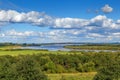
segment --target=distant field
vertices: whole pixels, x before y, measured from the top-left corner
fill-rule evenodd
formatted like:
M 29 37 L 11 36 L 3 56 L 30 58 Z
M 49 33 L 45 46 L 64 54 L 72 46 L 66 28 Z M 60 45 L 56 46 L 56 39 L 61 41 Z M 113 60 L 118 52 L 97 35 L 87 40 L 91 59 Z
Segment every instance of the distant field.
M 96 72 L 90 72 L 86 73 L 68 73 L 54 74 L 47 74 L 48 78 L 51 80 L 93 80 L 94 75 L 95 77 Z
M 120 50 L 120 45 L 111 45 L 113 44 L 105 45 L 97 45 L 91 44 L 93 45 L 71 45 L 65 46 L 65 48 L 72 49 L 81 49 L 84 50 L 82 49 L 91 50 Z

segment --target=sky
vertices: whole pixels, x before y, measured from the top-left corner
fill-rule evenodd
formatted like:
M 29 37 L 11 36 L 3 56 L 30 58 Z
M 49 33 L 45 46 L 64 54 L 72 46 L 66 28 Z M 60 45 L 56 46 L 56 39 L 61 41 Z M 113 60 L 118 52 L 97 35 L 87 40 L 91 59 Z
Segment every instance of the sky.
M 116 42 L 120 42 L 120 7 L 119 9 L 120 0 L 0 0 L 0 42 L 24 43 L 51 43 L 72 42 L 93 42 L 98 43 L 105 42 L 103 43 Z

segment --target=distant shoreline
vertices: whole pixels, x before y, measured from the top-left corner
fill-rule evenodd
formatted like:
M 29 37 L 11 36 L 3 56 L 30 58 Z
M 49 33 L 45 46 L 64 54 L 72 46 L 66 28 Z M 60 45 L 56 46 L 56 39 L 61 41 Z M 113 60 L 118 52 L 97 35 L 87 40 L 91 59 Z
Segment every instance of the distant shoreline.
M 88 44 L 86 45 L 70 45 L 64 46 L 65 48 L 70 49 L 81 49 L 94 50 L 120 50 L 120 44 Z

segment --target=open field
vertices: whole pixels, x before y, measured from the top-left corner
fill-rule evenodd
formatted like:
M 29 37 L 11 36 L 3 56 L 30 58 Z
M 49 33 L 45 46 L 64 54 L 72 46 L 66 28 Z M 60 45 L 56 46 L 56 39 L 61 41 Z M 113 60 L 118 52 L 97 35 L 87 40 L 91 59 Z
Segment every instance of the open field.
M 25 55 L 30 54 L 28 55 L 37 54 L 70 54 L 74 52 L 64 51 L 49 51 L 43 50 L 39 50 L 25 49 L 23 50 L 19 49 L 15 49 L 13 50 L 0 50 L 0 56 L 5 55 L 17 56 L 18 55 Z M 81 52 L 77 52 L 77 54 L 81 54 Z
M 37 54 L 42 52 L 44 51 L 31 50 L 12 50 L 14 51 L 8 50 L 0 50 L 0 56 L 5 55 L 10 55 L 14 56 L 21 55 L 25 55 L 29 54 L 29 55 L 33 54 Z M 45 50 L 45 52 L 46 52 L 46 51 Z
M 51 80 L 93 80 L 94 75 L 95 77 L 96 72 L 90 72 L 86 73 L 68 73 L 54 74 L 47 74 L 48 78 Z

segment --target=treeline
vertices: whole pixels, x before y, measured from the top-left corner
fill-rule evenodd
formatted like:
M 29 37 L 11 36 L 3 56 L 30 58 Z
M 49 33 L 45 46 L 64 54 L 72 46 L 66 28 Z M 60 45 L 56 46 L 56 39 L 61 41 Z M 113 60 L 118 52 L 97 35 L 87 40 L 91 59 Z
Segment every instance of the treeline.
M 115 78 L 107 79 L 97 79 L 101 77 L 102 76 L 103 78 L 105 74 L 108 76 L 110 74 L 108 74 L 109 71 L 111 76 L 112 75 L 114 74 L 118 78 L 120 78 L 120 58 L 120 52 L 109 53 L 107 52 L 98 52 L 100 53 L 94 52 L 82 52 L 78 54 L 76 53 L 78 52 L 70 52 L 71 53 L 70 55 L 68 51 L 68 54 L 48 54 L 40 54 L 28 55 L 10 56 L 9 55 L 5 56 L 0 56 L 0 80 L 47 80 L 47 76 L 43 74 L 46 73 L 68 73 L 85 72 L 94 72 L 98 71 L 98 73 L 95 77 L 94 79 L 97 80 L 112 80 Z M 107 73 L 105 73 L 104 73 L 105 70 L 108 71 Z M 103 73 L 101 71 L 102 69 Z M 114 72 L 115 70 L 115 74 Z M 114 65 L 116 66 L 113 66 Z
M 7 46 L 40 46 L 41 44 L 29 43 L 30 44 L 26 43 L 0 43 L 0 47 Z

